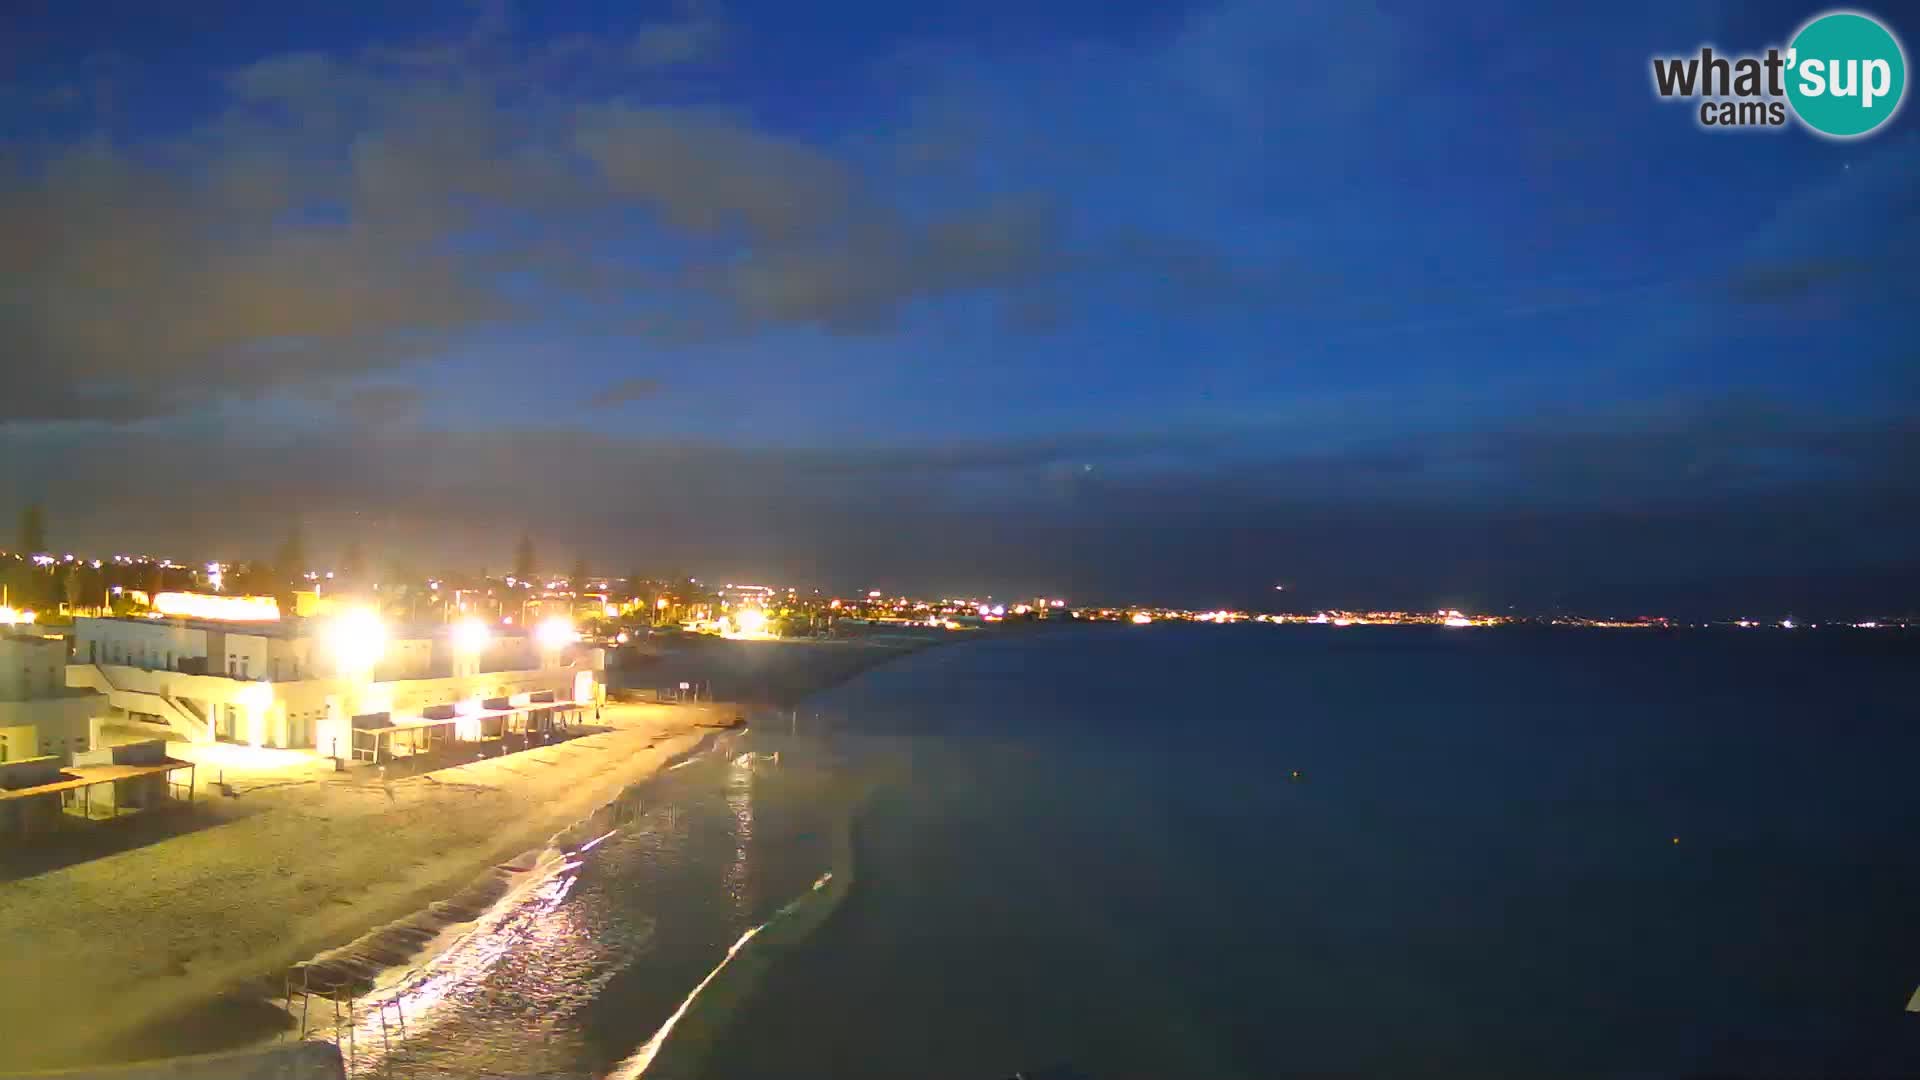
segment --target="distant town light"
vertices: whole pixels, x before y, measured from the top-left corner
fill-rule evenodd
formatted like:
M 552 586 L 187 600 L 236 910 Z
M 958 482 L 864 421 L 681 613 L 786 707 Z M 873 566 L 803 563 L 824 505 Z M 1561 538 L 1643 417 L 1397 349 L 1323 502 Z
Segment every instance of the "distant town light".
M 1134 613 L 1131 621 L 1137 625 L 1144 625 L 1149 624 L 1153 621 L 1152 616 L 1144 612 Z
M 883 595 L 881 591 L 877 590 L 873 590 L 868 593 L 868 597 L 871 599 L 878 599 Z

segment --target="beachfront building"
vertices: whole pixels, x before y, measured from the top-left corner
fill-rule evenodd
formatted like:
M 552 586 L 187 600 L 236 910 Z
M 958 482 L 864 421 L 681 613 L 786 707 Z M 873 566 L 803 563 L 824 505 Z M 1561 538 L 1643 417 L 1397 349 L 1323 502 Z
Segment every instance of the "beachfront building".
M 487 718 L 530 710 L 537 698 L 547 712 L 591 707 L 604 699 L 602 651 L 574 644 L 571 634 L 538 627 L 532 633 L 468 622 L 411 631 L 390 630 L 368 613 L 347 612 L 335 618 L 226 621 L 202 619 L 76 618 L 70 639 L 66 685 L 104 694 L 114 723 L 191 746 L 226 743 L 352 760 L 362 730 L 387 730 L 384 748 L 389 755 L 424 745 L 398 733 L 432 727 L 448 740 L 489 738 Z
M 40 757 L 64 760 L 91 747 L 94 719 L 105 707 L 104 699 L 94 692 L 70 688 L 65 677 L 67 649 L 63 639 L 27 633 L 0 633 L 0 764 Z

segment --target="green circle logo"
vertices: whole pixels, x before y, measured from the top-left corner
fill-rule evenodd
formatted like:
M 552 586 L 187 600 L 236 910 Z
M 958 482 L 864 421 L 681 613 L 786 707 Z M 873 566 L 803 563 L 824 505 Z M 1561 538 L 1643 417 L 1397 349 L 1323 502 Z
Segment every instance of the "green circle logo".
M 1871 132 L 1893 117 L 1904 97 L 1906 60 L 1901 44 L 1883 24 L 1869 16 L 1853 12 L 1835 12 L 1817 17 L 1803 27 L 1791 42 L 1788 54 L 1788 98 L 1801 121 L 1816 132 L 1835 138 L 1852 138 Z

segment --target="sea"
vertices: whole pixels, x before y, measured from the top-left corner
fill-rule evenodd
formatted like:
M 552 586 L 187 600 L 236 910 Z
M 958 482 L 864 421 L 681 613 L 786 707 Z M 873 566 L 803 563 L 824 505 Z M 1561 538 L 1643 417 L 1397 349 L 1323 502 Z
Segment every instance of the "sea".
M 1744 1077 L 1920 1077 L 1920 859 L 1920 639 L 1897 630 L 1641 630 L 1153 624 L 973 636 L 899 659 L 789 709 L 765 709 L 601 812 L 569 853 L 394 991 L 390 1009 L 368 1002 L 351 1032 L 355 1074 L 420 1077 L 817 1078 Z

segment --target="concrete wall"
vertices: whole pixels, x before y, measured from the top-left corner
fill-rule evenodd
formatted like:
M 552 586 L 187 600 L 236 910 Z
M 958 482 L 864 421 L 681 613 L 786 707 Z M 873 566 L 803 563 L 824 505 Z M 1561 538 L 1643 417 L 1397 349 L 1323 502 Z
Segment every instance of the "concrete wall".
M 63 672 L 66 661 L 67 643 L 61 639 L 19 634 L 2 634 L 0 638 L 0 701 L 49 696 L 61 693 L 65 686 L 63 674 L 50 678 L 50 673 Z
M 376 680 L 381 681 L 430 678 L 435 674 L 435 642 L 433 638 L 402 638 L 388 641 L 376 669 Z
M 316 667 L 315 644 L 313 637 L 267 638 L 267 669 L 262 673 L 274 682 L 297 681 L 316 678 L 334 673 L 321 671 Z
M 0 790 L 16 790 L 55 782 L 61 779 L 63 760 L 57 757 L 34 757 L 12 761 L 0 766 Z
M 77 618 L 74 624 L 72 636 L 74 646 L 69 659 L 75 663 L 114 663 L 132 666 L 178 667 L 181 660 L 208 657 L 207 632 L 201 629 L 186 627 L 164 620 L 138 620 L 103 618 Z M 223 656 L 219 670 L 225 670 Z
M 64 694 L 60 697 L 25 701 L 0 701 L 0 729 L 8 732 L 8 756 L 14 759 L 39 755 L 62 755 L 91 747 L 91 719 L 108 711 L 104 696 L 93 694 Z M 21 737 L 29 729 L 31 736 Z

